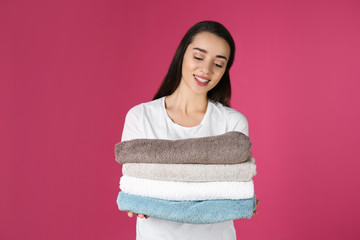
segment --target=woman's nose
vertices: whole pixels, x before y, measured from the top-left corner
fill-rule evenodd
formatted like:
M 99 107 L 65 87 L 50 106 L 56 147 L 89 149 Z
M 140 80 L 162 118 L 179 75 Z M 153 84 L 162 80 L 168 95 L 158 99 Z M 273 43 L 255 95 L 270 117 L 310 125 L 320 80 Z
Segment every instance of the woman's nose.
M 203 61 L 201 67 L 201 71 L 206 74 L 209 74 L 211 70 L 211 63 L 206 61 Z

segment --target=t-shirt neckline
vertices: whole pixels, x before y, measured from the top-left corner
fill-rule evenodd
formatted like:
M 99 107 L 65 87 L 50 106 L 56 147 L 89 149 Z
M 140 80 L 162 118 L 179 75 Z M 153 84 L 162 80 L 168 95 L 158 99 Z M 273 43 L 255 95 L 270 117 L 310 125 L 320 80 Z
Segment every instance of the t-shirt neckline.
M 187 129 L 192 129 L 197 128 L 202 126 L 207 119 L 208 117 L 209 111 L 210 113 L 211 102 L 208 98 L 208 101 L 207 108 L 202 120 L 198 125 L 190 127 L 183 126 L 176 123 L 171 119 L 167 113 L 165 106 L 165 98 L 168 96 L 163 96 L 161 101 L 162 105 L 163 112 L 166 118 L 171 124 L 180 128 Z

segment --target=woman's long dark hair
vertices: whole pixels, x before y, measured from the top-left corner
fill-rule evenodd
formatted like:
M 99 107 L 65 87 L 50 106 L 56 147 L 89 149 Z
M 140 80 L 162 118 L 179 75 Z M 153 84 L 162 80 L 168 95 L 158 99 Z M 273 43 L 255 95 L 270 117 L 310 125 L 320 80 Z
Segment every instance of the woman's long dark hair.
M 171 95 L 177 88 L 179 86 L 182 74 L 182 68 L 183 58 L 186 50 L 188 46 L 193 40 L 195 35 L 202 32 L 209 32 L 218 36 L 224 39 L 229 44 L 230 48 L 230 54 L 225 71 L 222 77 L 216 86 L 207 93 L 207 97 L 214 102 L 219 102 L 226 106 L 230 106 L 231 90 L 229 70 L 232 65 L 234 60 L 235 50 L 235 44 L 233 39 L 231 35 L 227 29 L 221 24 L 217 22 L 213 21 L 203 21 L 196 24 L 189 29 L 181 41 L 176 51 L 167 73 L 159 89 L 155 95 L 153 100 L 160 98 L 164 96 Z

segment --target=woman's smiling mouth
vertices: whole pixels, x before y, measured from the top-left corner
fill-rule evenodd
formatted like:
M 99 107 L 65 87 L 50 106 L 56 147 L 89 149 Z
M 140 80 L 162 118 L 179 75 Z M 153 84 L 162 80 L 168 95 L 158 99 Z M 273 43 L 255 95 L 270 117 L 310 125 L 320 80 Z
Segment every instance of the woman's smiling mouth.
M 202 77 L 201 77 L 194 75 L 194 78 L 199 85 L 204 86 L 208 84 L 209 81 L 210 83 L 210 79 Z

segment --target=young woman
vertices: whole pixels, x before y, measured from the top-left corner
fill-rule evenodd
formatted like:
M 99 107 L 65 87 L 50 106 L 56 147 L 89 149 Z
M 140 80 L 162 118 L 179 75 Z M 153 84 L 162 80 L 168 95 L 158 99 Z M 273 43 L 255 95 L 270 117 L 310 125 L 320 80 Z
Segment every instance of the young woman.
M 169 139 L 173 140 L 218 135 L 231 131 L 240 131 L 248 136 L 248 123 L 246 117 L 241 113 L 229 107 L 231 91 L 229 71 L 234 59 L 235 47 L 234 41 L 227 29 L 219 23 L 212 21 L 203 21 L 192 26 L 185 35 L 177 49 L 167 74 L 152 101 L 137 105 L 130 109 L 126 115 L 122 137 L 121 141 L 139 138 L 162 139 Z M 232 240 L 236 239 L 236 235 L 233 220 L 214 224 L 189 224 L 163 220 L 137 213 L 136 235 L 138 240 L 157 239 L 183 239 Z M 134 213 L 128 211 L 128 216 L 133 217 Z

